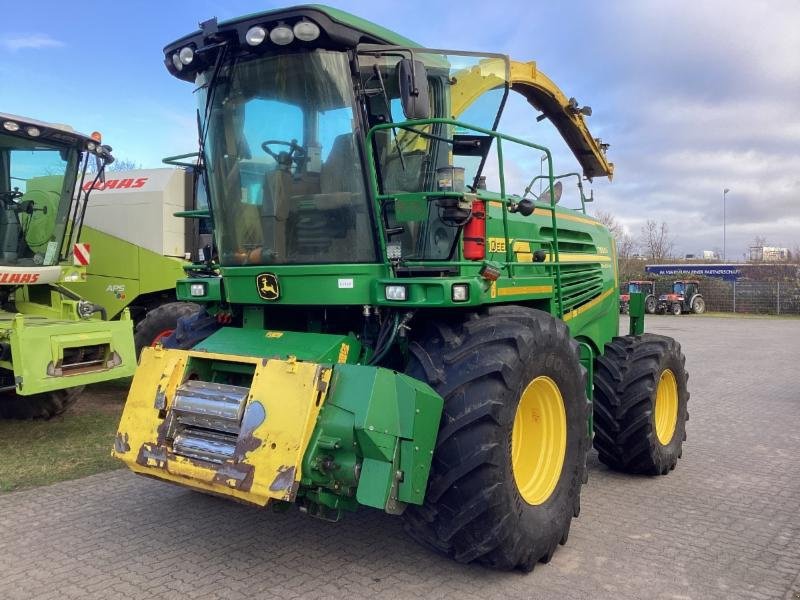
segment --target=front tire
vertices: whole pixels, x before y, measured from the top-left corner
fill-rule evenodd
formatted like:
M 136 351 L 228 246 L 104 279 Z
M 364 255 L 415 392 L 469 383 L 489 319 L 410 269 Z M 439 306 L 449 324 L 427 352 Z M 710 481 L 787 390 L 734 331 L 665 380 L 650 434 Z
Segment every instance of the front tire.
M 594 420 L 595 430 L 594 445 L 598 452 L 600 461 L 614 469 L 625 472 L 655 475 L 666 474 L 675 467 L 682 453 L 682 445 L 686 437 L 687 406 L 689 398 L 687 386 L 688 375 L 685 369 L 685 358 L 678 343 L 673 338 L 652 334 L 617 337 L 605 346 L 605 354 L 596 361 L 594 381 Z
M 135 327 L 134 339 L 137 359 L 144 347 L 153 346 L 161 340 L 172 334 L 177 327 L 177 323 L 180 318 L 192 315 L 200 310 L 200 305 L 184 302 L 171 302 L 159 306 L 149 311 L 145 317 Z
M 673 315 L 678 316 L 682 313 L 682 309 L 680 304 L 678 303 L 674 303 L 671 308 L 671 311 Z
M 412 356 L 407 373 L 428 383 L 442 395 L 445 402 L 424 505 L 408 507 L 404 514 L 406 531 L 419 542 L 464 563 L 476 561 L 497 569 L 531 571 L 537 562 L 548 562 L 558 545 L 566 542 L 572 518 L 580 512 L 580 487 L 586 480 L 586 456 L 589 445 L 587 426 L 590 405 L 586 396 L 586 372 L 579 362 L 579 349 L 563 322 L 541 311 L 518 306 L 498 306 L 454 320 L 432 322 L 411 345 Z
M 651 295 L 646 298 L 645 303 L 645 310 L 647 314 L 654 314 L 656 311 L 656 301 L 655 297 Z
M 63 413 L 76 402 L 85 386 L 78 386 L 46 393 L 35 394 L 30 396 L 17 395 L 13 392 L 3 394 L 0 398 L 0 418 L 24 420 L 35 419 L 47 420 Z

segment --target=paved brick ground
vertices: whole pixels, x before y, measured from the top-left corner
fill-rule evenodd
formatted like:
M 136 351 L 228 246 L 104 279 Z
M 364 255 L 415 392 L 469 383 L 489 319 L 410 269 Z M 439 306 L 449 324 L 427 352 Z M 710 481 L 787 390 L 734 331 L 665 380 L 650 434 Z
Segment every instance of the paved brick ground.
M 421 549 L 403 535 L 399 519 L 365 510 L 336 525 L 312 520 L 295 512 L 280 514 L 256 510 L 119 471 L 0 497 L 0 598 L 160 598 L 164 597 L 233 598 L 477 598 L 676 598 L 800 598 L 800 398 L 797 366 L 800 358 L 800 320 L 737 320 L 685 316 L 650 318 L 649 330 L 672 335 L 683 343 L 691 376 L 691 417 L 683 459 L 674 473 L 660 478 L 629 477 L 610 472 L 592 457 L 589 483 L 583 490 L 583 514 L 573 525 L 569 543 L 530 575 L 501 573 L 455 564 Z

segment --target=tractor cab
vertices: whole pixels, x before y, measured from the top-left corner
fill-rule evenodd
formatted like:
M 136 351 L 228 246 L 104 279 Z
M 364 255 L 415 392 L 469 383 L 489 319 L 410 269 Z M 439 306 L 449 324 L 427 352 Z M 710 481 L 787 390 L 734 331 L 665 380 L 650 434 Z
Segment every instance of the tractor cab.
M 59 270 L 55 267 L 71 253 L 79 231 L 82 214 L 78 207 L 76 188 L 78 175 L 85 172 L 90 156 L 102 161 L 110 160 L 110 153 L 96 140 L 78 133 L 69 128 L 15 116 L 0 114 L 0 267 L 8 280 L 2 279 L 0 283 L 44 283 L 44 279 L 59 280 Z M 87 191 L 82 199 L 82 204 L 86 202 Z

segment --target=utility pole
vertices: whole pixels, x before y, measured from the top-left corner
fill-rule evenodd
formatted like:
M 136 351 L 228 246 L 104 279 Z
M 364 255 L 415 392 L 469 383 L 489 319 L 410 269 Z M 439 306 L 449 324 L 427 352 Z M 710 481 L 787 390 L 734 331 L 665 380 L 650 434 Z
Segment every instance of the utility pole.
M 724 188 L 723 191 L 723 262 L 726 262 L 726 197 L 730 190 L 729 188 Z

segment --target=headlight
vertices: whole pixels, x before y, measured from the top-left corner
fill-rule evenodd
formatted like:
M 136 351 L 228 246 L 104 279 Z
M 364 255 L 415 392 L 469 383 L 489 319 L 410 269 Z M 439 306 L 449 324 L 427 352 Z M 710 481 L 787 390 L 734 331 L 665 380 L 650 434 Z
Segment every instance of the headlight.
M 453 284 L 451 291 L 451 297 L 453 302 L 464 302 L 469 300 L 469 284 Z
M 302 41 L 312 41 L 318 38 L 320 34 L 320 29 L 315 23 L 308 21 L 301 21 L 294 25 L 293 32 L 295 37 Z
M 206 283 L 191 283 L 190 286 L 190 295 L 194 297 L 200 297 L 206 295 Z
M 266 39 L 267 35 L 266 29 L 260 26 L 254 26 L 247 31 L 245 37 L 247 44 L 251 46 L 255 46 L 259 45 Z
M 385 288 L 385 296 L 387 300 L 398 301 L 405 301 L 407 297 L 407 290 L 406 286 L 402 285 L 387 285 Z
M 193 60 L 194 56 L 194 52 L 192 48 L 187 46 L 181 49 L 179 53 L 179 59 L 181 63 L 188 66 Z
M 270 32 L 269 36 L 271 41 L 277 45 L 281 45 L 281 46 L 290 44 L 294 39 L 294 35 L 292 31 L 288 26 L 281 24 Z

